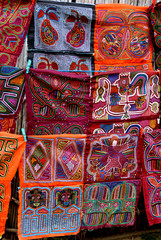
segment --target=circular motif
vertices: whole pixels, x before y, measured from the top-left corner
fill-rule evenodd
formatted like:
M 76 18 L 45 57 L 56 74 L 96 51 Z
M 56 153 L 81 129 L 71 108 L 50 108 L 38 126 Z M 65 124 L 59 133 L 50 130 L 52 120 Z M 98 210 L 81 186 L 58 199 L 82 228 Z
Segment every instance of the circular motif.
M 99 41 L 100 50 L 103 55 L 108 58 L 115 58 L 119 56 L 121 54 L 122 50 L 122 41 L 123 41 L 121 36 L 122 34 L 117 33 L 119 32 L 109 31 L 104 31 L 101 35 Z

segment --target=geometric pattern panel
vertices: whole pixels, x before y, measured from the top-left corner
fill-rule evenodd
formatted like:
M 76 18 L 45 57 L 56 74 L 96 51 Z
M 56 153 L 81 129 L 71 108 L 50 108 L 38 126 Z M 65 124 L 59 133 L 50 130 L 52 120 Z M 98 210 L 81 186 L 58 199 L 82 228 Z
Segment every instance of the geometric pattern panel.
M 46 237 L 62 236 L 67 235 L 76 234 L 79 232 L 81 220 L 82 194 L 82 185 L 76 185 L 74 186 L 45 187 L 35 186 L 30 188 L 26 187 L 20 191 L 20 197 L 19 220 L 19 239 L 37 238 Z
M 103 75 L 101 74 L 97 76 L 92 78 L 92 97 L 93 101 L 92 106 L 92 120 L 98 121 L 129 120 L 133 121 L 134 120 L 149 119 L 153 119 L 158 117 L 160 105 L 159 72 L 155 71 L 137 72 L 127 72 L 129 71 L 123 73 L 119 72 L 108 73 Z
M 139 149 L 140 145 L 138 136 L 127 134 L 111 134 L 97 135 L 95 134 L 88 139 L 90 145 L 88 153 L 86 165 L 85 170 L 85 182 L 94 182 L 92 181 L 99 182 L 108 181 L 112 180 L 127 179 L 131 178 L 132 179 L 140 178 L 141 170 L 139 153 Z
M 25 77 L 24 70 L 13 67 L 3 66 L 1 66 L 0 69 L 0 115 L 4 117 L 8 116 L 10 117 L 12 116 L 17 117 L 17 116 L 19 113 L 21 105 L 23 98 L 23 94 L 25 81 Z
M 83 229 L 92 230 L 104 227 L 125 226 L 129 226 L 134 224 L 135 220 L 135 213 L 140 192 L 141 189 L 140 184 L 140 180 L 135 180 L 133 181 L 127 181 L 107 182 L 88 184 L 84 185 L 82 222 L 81 228 Z
M 51 183 L 54 181 L 82 182 L 83 180 L 84 157 L 85 151 L 85 135 L 75 135 L 71 134 L 68 138 L 66 135 L 59 135 L 43 137 L 39 136 L 32 137 L 28 137 L 27 145 L 26 150 L 24 153 L 23 164 L 21 162 L 21 166 L 24 170 L 24 182 L 29 183 L 39 182 L 44 183 Z

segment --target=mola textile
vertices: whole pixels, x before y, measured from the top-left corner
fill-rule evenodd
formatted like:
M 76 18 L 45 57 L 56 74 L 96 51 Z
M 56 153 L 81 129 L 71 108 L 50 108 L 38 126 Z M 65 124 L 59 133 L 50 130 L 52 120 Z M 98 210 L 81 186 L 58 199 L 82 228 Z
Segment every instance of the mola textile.
M 133 72 L 119 72 L 115 71 L 111 72 L 109 72 L 102 74 L 97 75 L 92 78 L 92 84 L 91 88 L 92 92 L 91 113 L 91 121 L 119 121 L 128 120 L 132 121 L 134 120 L 153 119 L 159 117 L 160 101 L 160 91 L 159 87 L 160 83 L 159 71 L 145 71 Z
M 56 122 L 54 121 L 46 123 L 45 121 L 37 121 L 36 123 L 31 121 L 27 123 L 27 134 L 30 135 L 46 135 L 59 134 L 63 134 L 63 133 L 67 134 L 71 133 L 72 134 L 86 134 L 88 130 L 88 123 L 86 122 L 75 121 L 74 124 L 71 120 L 71 122 L 65 121 L 61 120 L 63 121 Z
M 146 213 L 148 219 L 149 225 L 160 224 L 161 222 L 161 197 L 160 193 L 161 189 L 161 179 L 160 174 L 148 174 L 147 176 L 143 176 L 143 185 L 144 201 L 145 205 Z
M 19 172 L 20 178 L 20 201 L 18 221 L 18 231 L 19 239 L 27 239 L 60 236 L 77 234 L 80 230 L 81 221 L 83 186 L 84 162 L 86 135 L 61 134 L 57 135 L 28 136 L 26 149 L 24 153 L 24 156 L 20 164 Z
M 64 121 L 74 124 L 78 124 L 75 122 L 79 122 L 79 125 L 82 127 L 88 123 L 89 115 L 89 87 L 90 81 L 89 76 L 67 73 L 63 73 L 54 71 L 44 70 L 38 70 L 30 69 L 30 73 L 26 75 L 26 83 L 27 117 L 28 121 L 34 122 L 41 121 L 46 122 L 46 124 L 50 123 L 53 121 L 59 123 L 59 127 Z
M 87 139 L 87 144 L 88 142 L 87 149 L 88 155 L 85 159 L 85 182 L 99 182 L 123 179 L 139 179 L 141 175 L 141 167 L 142 149 L 142 139 L 138 135 L 128 134 L 130 133 L 120 134 L 108 133 L 106 134 L 101 134 L 89 135 Z
M 134 224 L 135 220 L 135 214 L 140 193 L 141 187 L 141 180 L 134 180 L 132 181 L 121 181 L 107 182 L 88 184 L 84 184 L 83 203 L 82 223 L 81 228 L 83 229 L 92 230 L 105 227 L 125 226 L 129 226 Z
M 82 52 L 91 52 L 91 25 L 93 13 L 93 6 L 84 4 L 84 6 L 72 3 L 72 4 L 68 3 L 64 4 L 58 3 L 50 3 L 45 1 L 43 2 L 37 2 L 35 9 L 34 15 L 35 33 L 35 40 L 34 45 L 36 49 L 40 49 L 44 50 L 44 49 L 52 51 L 62 51 L 62 50 Z
M 161 130 L 159 129 L 157 130 L 152 131 L 154 132 L 145 133 L 144 136 L 144 154 L 143 175 L 143 185 L 144 199 L 147 216 L 149 224 L 150 225 L 157 224 L 161 223 L 161 209 L 160 205 L 161 199 L 160 193 L 161 187 L 161 150 Z
M 91 57 L 87 56 L 81 56 L 70 54 L 62 54 L 60 55 L 56 54 L 38 53 L 34 53 L 33 64 L 33 68 L 43 69 L 54 70 L 58 70 L 63 71 L 72 72 L 72 71 L 80 73 L 80 72 L 86 74 L 92 71 L 92 67 L 91 65 L 92 61 Z
M 21 0 L 13 1 L 3 0 L 5 1 L 1 1 L 0 8 L 0 13 L 1 11 L 0 18 L 0 63 L 4 65 L 16 66 L 17 59 L 21 52 L 26 36 L 34 8 L 35 2 L 35 0 Z
M 158 4 L 153 3 L 149 8 L 149 14 L 151 21 L 153 35 L 154 41 L 155 57 L 155 64 L 156 68 L 161 68 L 161 2 L 157 3 Z
M 132 66 L 137 68 L 137 65 L 141 66 L 142 64 L 143 68 L 141 69 L 152 69 L 152 64 L 153 46 L 149 27 L 150 23 L 148 13 L 148 7 L 141 7 L 124 4 L 99 4 L 95 6 L 96 12 L 96 16 L 94 36 L 95 70 L 99 71 L 107 66 L 121 66 L 127 67 Z
M 5 230 L 5 225 L 7 217 L 8 211 L 9 203 L 11 192 L 11 181 L 14 176 L 16 172 L 25 147 L 25 144 L 24 137 L 19 135 L 11 134 L 4 132 L 0 132 L 0 235 L 4 234 Z
M 84 159 L 86 139 L 86 135 L 80 134 L 82 135 L 76 134 L 78 135 L 68 134 L 61 134 L 59 135 L 50 135 L 34 136 L 28 137 L 26 149 L 24 153 L 23 160 L 20 165 L 20 184 L 27 183 L 56 183 L 60 184 L 68 182 L 83 182 L 84 170 Z
M 21 107 L 24 94 L 24 89 L 25 75 L 24 70 L 16 68 L 17 67 L 0 66 L 0 131 L 2 131 L 14 133 L 15 131 L 15 121 L 17 118 Z
M 157 119 L 151 119 L 151 120 L 133 121 L 134 122 L 129 121 L 119 122 L 108 122 L 110 123 L 102 122 L 91 122 L 89 123 L 88 132 L 90 134 L 94 134 L 111 133 L 120 134 L 127 133 L 135 135 L 139 135 L 142 131 L 143 133 L 147 132 L 151 132 L 155 129 L 159 129 L 159 125 Z

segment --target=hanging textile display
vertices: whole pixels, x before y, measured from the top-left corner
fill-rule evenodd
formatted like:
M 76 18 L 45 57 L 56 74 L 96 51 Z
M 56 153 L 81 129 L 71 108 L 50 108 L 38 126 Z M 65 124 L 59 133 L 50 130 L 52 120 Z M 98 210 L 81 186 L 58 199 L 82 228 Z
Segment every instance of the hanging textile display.
M 18 231 L 19 239 L 37 238 L 70 235 L 77 234 L 80 230 L 82 206 L 82 200 L 84 168 L 84 160 L 86 139 L 86 135 L 60 134 L 59 135 L 41 136 L 28 136 L 26 149 L 24 153 L 23 159 L 20 164 L 19 172 L 20 178 L 20 201 L 18 221 Z M 35 218 L 37 219 L 35 223 Z
M 90 81 L 89 76 L 83 75 L 74 74 L 66 73 L 59 73 L 55 71 L 39 70 L 30 69 L 30 73 L 26 75 L 26 86 L 27 114 L 27 118 L 28 122 L 33 122 L 44 121 L 39 123 L 42 125 L 45 121 L 44 127 L 48 128 L 45 124 L 49 124 L 53 121 L 58 123 L 60 128 L 64 129 L 64 122 L 71 123 L 77 125 L 84 130 L 88 128 L 87 127 L 89 116 L 89 87 Z M 85 129 L 82 128 L 85 126 Z M 49 131 L 50 133 L 50 126 Z
M 135 216 L 136 208 L 140 193 L 141 189 L 141 180 L 134 180 L 132 181 L 127 181 L 107 182 L 88 184 L 84 184 L 83 197 L 83 210 L 82 223 L 81 228 L 83 229 L 92 230 L 105 227 L 125 226 L 129 226 L 134 224 L 135 220 Z
M 150 31 L 150 23 L 148 13 L 148 7 L 135 6 L 124 4 L 99 4 L 95 6 L 96 14 L 94 37 L 95 66 L 95 70 L 99 71 L 104 69 L 111 70 L 115 69 L 115 67 L 119 67 L 130 68 L 138 70 L 141 68 L 145 70 L 152 69 L 152 64 L 153 46 Z
M 161 223 L 161 211 L 160 204 L 161 198 L 160 194 L 161 186 L 161 156 L 160 152 L 161 146 L 161 130 L 160 129 L 154 131 L 150 133 L 145 133 L 144 136 L 144 162 L 143 167 L 144 165 L 143 172 L 143 185 L 144 199 L 147 217 L 148 219 L 149 225 L 157 224 Z
M 70 72 L 76 72 L 80 73 L 88 74 L 91 72 L 92 68 L 91 64 L 92 60 L 91 57 L 83 56 L 79 56 L 70 54 L 70 55 L 65 54 L 61 55 L 55 54 L 56 55 L 51 54 L 41 53 L 34 53 L 33 64 L 33 68 L 44 69 L 53 70 L 57 70 Z
M 142 148 L 141 150 L 142 143 L 142 139 L 139 138 L 139 136 L 127 134 L 107 134 L 98 134 L 92 135 L 88 137 L 88 155 L 85 164 L 85 183 L 92 182 L 99 182 L 123 179 L 140 179 L 141 175 L 141 170 Z
M 161 29 L 160 31 L 161 24 L 160 20 L 161 14 L 161 3 L 159 2 L 160 3 L 152 4 L 149 8 L 149 14 L 151 22 L 152 29 L 153 33 L 154 42 L 155 52 L 155 67 L 157 68 L 161 68 L 161 44 L 160 40 L 161 36 Z
M 160 100 L 159 85 L 160 85 L 159 72 L 158 71 L 134 72 L 114 72 L 116 71 L 98 75 L 92 78 L 92 83 L 91 87 L 92 94 L 91 113 L 92 111 L 91 121 L 119 121 L 127 120 L 134 121 L 132 120 L 153 119 L 159 117 Z
M 34 10 L 35 0 L 28 0 L 30 1 L 23 0 L 19 0 L 17 1 L 3 1 L 0 5 L 1 16 L 0 17 L 0 63 L 4 65 L 16 66 L 17 59 L 21 52 L 26 36 L 32 15 Z
M 15 122 L 17 118 L 21 108 L 24 94 L 25 74 L 23 69 L 19 69 L 15 67 L 1 66 L 0 67 L 0 131 L 2 131 L 14 133 L 15 131 L 16 124 Z
M 0 235 L 3 235 L 5 231 L 5 225 L 7 217 L 11 192 L 11 181 L 14 176 L 16 172 L 25 147 L 25 144 L 24 137 L 19 135 L 11 134 L 4 132 L 0 132 L 0 184 Z
M 91 135 L 92 134 L 112 133 L 120 134 L 127 133 L 135 135 L 139 135 L 143 130 L 143 133 L 147 132 L 151 132 L 155 129 L 159 129 L 159 125 L 157 119 L 153 119 L 151 120 L 146 120 L 130 122 L 126 121 L 122 122 L 108 123 L 104 122 L 90 122 L 89 124 L 88 131 Z

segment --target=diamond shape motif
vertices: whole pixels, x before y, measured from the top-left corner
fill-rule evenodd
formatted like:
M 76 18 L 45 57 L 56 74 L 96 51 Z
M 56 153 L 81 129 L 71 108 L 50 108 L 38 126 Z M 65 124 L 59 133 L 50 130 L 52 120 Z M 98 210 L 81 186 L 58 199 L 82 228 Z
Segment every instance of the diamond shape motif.
M 63 148 L 58 157 L 58 160 L 60 164 L 68 178 L 70 178 L 75 174 L 79 167 L 81 162 L 81 159 L 76 145 L 74 141 L 73 141 L 69 143 Z
M 46 168 L 50 162 L 50 160 L 49 158 L 45 147 L 41 141 L 38 141 L 33 147 L 27 157 L 26 161 L 28 164 L 29 168 L 35 179 L 37 179 L 41 176 L 43 172 Z

